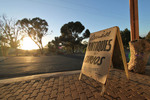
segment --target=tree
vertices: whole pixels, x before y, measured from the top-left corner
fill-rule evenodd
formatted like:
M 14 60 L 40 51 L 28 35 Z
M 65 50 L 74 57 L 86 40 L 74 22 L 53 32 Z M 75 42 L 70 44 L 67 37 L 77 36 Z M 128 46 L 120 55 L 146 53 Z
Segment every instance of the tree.
M 48 47 L 50 52 L 57 52 L 59 48 L 59 44 L 61 43 L 59 37 L 55 37 L 54 40 L 53 40 L 50 42 L 48 42 Z
M 54 45 L 56 49 L 56 51 L 59 47 L 60 41 L 59 37 L 55 37 L 54 41 L 53 39 L 52 42 Z
M 54 52 L 55 52 L 55 48 L 53 43 L 52 42 L 48 42 L 48 51 L 49 53 Z
M 7 56 L 8 54 L 9 45 L 6 38 L 4 36 L 0 36 L 0 44 L 2 56 Z
M 25 18 L 21 20 L 18 20 L 18 24 L 22 26 L 20 27 L 22 27 L 24 32 L 28 34 L 28 35 L 35 43 L 39 48 L 41 53 L 42 54 L 43 54 L 43 50 L 42 39 L 47 33 L 48 29 L 48 22 L 47 24 L 46 20 L 36 17 L 37 18 L 29 19 Z
M 88 38 L 90 36 L 90 32 L 87 28 L 84 34 L 83 33 L 84 38 Z
M 81 45 L 82 40 L 89 37 L 90 33 L 91 32 L 87 29 L 84 34 L 81 35 L 81 34 L 85 28 L 79 21 L 75 22 L 70 22 L 66 24 L 64 24 L 61 28 L 61 33 L 60 40 L 63 42 L 61 43 L 67 47 L 70 47 L 71 48 L 73 53 L 74 53 L 75 47 L 79 45 Z
M 150 39 L 150 30 L 146 36 L 146 39 Z
M 121 34 L 122 39 L 124 47 L 129 47 L 130 35 L 130 30 L 128 30 L 127 28 L 120 32 Z
M 20 41 L 23 40 L 24 36 L 21 31 L 20 28 L 16 23 L 16 21 L 11 18 L 12 19 L 8 19 L 6 16 L 2 15 L 4 16 L 0 17 L 0 31 L 1 35 L 0 33 L 1 42 L 1 46 L 3 55 L 6 56 L 8 51 L 9 46 L 10 47 L 15 49 L 16 53 L 17 56 L 17 50 L 20 45 Z

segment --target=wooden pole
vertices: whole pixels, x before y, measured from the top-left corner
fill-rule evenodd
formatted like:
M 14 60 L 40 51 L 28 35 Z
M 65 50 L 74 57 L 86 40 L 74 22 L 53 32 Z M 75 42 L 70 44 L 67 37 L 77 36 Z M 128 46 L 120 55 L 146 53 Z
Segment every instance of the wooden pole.
M 138 15 L 138 0 L 129 0 L 130 10 L 130 21 L 131 35 L 131 41 L 139 39 L 139 28 Z

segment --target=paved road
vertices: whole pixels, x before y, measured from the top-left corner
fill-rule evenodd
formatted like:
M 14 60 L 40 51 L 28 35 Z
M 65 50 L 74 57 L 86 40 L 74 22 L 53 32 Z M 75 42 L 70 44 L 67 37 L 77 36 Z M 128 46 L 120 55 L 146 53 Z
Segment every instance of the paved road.
M 5 78 L 15 77 L 22 76 L 37 74 L 44 73 L 48 73 L 62 71 L 79 70 L 81 69 L 82 64 L 83 60 L 83 56 L 70 56 L 72 55 L 64 56 L 60 56 L 56 55 L 58 56 L 49 56 L 33 57 L 34 56 L 26 57 L 12 57 L 1 62 L 0 63 L 0 79 Z
M 0 62 L 0 79 L 16 77 L 30 75 L 46 73 L 58 72 L 67 71 L 75 70 L 79 70 L 81 69 L 84 56 L 83 55 L 77 56 L 70 55 L 62 56 L 56 55 L 54 56 L 46 56 L 36 57 L 32 56 L 16 57 L 10 57 Z M 150 77 L 150 63 L 149 66 L 146 67 L 146 75 L 149 75 Z

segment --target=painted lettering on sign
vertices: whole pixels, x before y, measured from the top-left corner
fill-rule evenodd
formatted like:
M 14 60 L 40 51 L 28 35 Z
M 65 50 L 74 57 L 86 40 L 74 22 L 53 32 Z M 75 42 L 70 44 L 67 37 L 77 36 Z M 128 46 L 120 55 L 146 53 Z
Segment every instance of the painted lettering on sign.
M 90 51 L 99 51 L 97 52 L 104 51 L 110 51 L 111 49 L 111 43 L 112 39 L 108 39 L 110 40 L 106 40 L 95 42 L 90 42 L 88 45 L 88 46 L 87 50 Z
M 106 37 L 110 35 L 111 31 L 105 33 L 105 30 L 103 34 L 99 36 L 100 35 L 96 36 L 95 34 L 91 36 L 89 41 L 90 41 L 101 38 Z
M 114 44 L 116 38 L 114 37 L 116 37 L 117 29 L 115 26 L 114 28 L 112 28 L 104 30 L 97 32 L 91 34 L 90 37 L 86 52 L 84 60 L 82 67 L 82 73 L 86 75 L 95 79 L 104 84 L 106 80 L 107 75 L 109 67 L 111 63 L 111 57 L 113 52 Z
M 86 56 L 85 59 L 84 63 L 85 62 L 86 63 L 93 64 L 96 65 L 94 64 L 98 65 L 101 65 L 103 61 L 105 58 L 106 57 L 94 56 Z

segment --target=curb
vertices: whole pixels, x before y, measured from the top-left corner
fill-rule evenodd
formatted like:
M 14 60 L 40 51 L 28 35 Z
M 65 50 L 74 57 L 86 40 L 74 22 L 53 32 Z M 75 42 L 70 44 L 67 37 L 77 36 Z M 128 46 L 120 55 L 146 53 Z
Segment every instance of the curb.
M 33 75 L 21 77 L 14 78 L 4 79 L 0 80 L 0 84 L 3 84 L 16 82 L 30 80 L 40 78 L 52 77 L 56 77 L 61 75 L 62 76 L 67 75 L 76 74 L 80 73 L 81 70 L 77 70 L 75 71 L 67 71 L 63 72 L 49 73 L 43 74 Z

